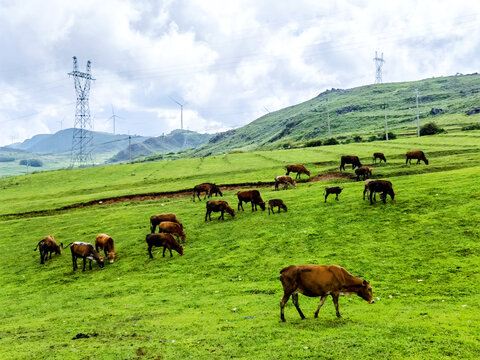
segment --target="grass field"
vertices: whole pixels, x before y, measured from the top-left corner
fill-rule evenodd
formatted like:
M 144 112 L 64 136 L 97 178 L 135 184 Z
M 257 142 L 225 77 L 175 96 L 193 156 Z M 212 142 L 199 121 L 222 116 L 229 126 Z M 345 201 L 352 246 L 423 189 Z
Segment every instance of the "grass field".
M 356 358 L 478 358 L 480 347 L 479 283 L 480 279 L 480 195 L 480 132 L 466 132 L 427 137 L 303 149 L 233 154 L 194 159 L 45 172 L 0 180 L 0 216 L 1 288 L 0 359 L 108 359 L 241 358 L 280 359 L 303 358 L 351 359 Z M 300 183 L 296 189 L 275 192 L 272 187 L 260 188 L 264 200 L 281 197 L 288 206 L 288 212 L 269 216 L 266 211 L 251 212 L 248 206 L 235 217 L 205 223 L 205 202 L 192 202 L 190 197 L 175 197 L 153 201 L 131 202 L 75 208 L 67 211 L 55 211 L 63 206 L 122 195 L 181 190 L 205 181 L 227 184 L 273 180 L 287 163 L 305 163 L 313 175 L 338 171 L 340 155 L 355 154 L 368 164 L 374 151 L 384 151 L 388 163 L 374 166 L 374 177 L 391 180 L 396 193 L 395 200 L 371 205 L 362 199 L 363 182 L 335 178 L 327 182 Z M 278 272 L 287 265 L 304 263 L 337 264 L 372 283 L 376 302 L 372 305 L 355 296 L 340 298 L 341 319 L 337 319 L 329 298 L 316 319 L 312 318 L 319 299 L 300 296 L 300 305 L 308 319 L 302 321 L 291 302 L 285 307 L 286 323 L 280 322 L 279 303 L 283 294 Z M 40 239 L 52 232 L 58 242 L 94 241 L 96 233 L 109 233 L 116 241 L 117 260 L 102 271 L 95 265 L 92 270 L 72 272 L 70 250 L 41 266 L 38 252 L 32 251 Z M 163 257 L 156 247 L 153 260 L 148 258 L 145 240 L 150 215 L 173 211 L 183 223 L 187 236 L 184 256 Z M 424 149 L 431 165 L 405 165 L 404 153 L 416 149 Z M 324 186 L 340 183 L 344 188 L 339 201 L 322 202 Z M 235 191 L 226 191 L 223 197 L 236 209 Z M 43 216 L 30 216 L 24 212 L 50 210 Z M 88 334 L 90 338 L 71 340 L 78 333 Z

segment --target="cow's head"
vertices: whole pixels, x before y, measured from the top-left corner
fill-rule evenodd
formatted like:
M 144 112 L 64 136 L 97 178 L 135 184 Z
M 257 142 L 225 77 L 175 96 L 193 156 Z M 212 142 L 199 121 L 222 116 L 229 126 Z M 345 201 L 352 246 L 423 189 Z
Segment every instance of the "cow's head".
M 63 242 L 62 244 L 61 242 L 59 246 L 57 243 L 55 253 L 61 255 L 63 246 Z
M 184 253 L 183 247 L 182 245 L 178 245 L 178 246 L 179 247 L 174 249 L 181 255 L 185 254 Z
M 309 177 L 311 174 L 309 170 L 306 170 L 305 172 Z
M 357 294 L 369 303 L 371 304 L 375 303 L 374 302 L 372 287 L 369 281 L 367 280 L 363 280 L 363 282 L 358 293 Z
M 266 206 L 265 208 L 265 202 L 261 202 L 258 204 L 262 210 L 265 210 Z
M 429 163 L 428 159 L 424 157 L 424 161 L 427 166 Z
M 114 259 L 116 254 L 114 253 L 116 252 L 110 251 L 108 254 L 109 258 L 109 262 L 112 263 L 114 263 Z
M 97 263 L 101 269 L 104 269 L 104 258 L 101 256 L 99 256 L 97 260 Z
M 232 207 L 227 207 L 226 210 L 234 219 L 235 217 L 235 213 L 234 209 L 230 208 Z
M 285 210 L 287 213 L 287 206 L 285 205 L 281 205 L 281 208 Z
M 297 188 L 297 184 L 296 181 L 293 181 L 293 184 L 294 188 Z

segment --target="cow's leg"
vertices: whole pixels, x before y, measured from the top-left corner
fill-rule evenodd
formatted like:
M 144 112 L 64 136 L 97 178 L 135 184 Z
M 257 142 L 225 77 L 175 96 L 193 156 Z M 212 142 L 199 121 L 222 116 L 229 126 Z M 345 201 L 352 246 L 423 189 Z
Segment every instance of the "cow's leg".
M 165 254 L 166 246 L 163 246 L 163 257 L 165 257 Z
M 325 199 L 324 203 L 328 202 L 327 201 L 327 200 L 329 193 L 326 193 L 325 195 Z
M 153 259 L 152 250 L 152 245 L 148 245 L 148 247 L 149 257 Z
M 372 200 L 373 194 L 375 192 L 371 191 L 370 191 L 370 203 L 372 206 L 373 202 Z
M 92 270 L 92 260 L 89 259 L 89 269 Z
M 328 296 L 329 295 L 325 295 L 321 297 L 318 307 L 314 314 L 314 317 L 317 318 L 318 318 L 318 314 L 320 309 L 323 305 L 325 301 Z
M 172 251 L 171 248 L 169 248 L 170 256 L 173 257 Z
M 281 210 L 280 205 L 277 207 L 277 213 L 279 214 Z
M 83 257 L 83 268 L 82 272 L 86 271 L 85 270 L 86 262 L 86 257 Z
M 41 264 L 44 264 L 45 263 L 44 259 L 45 261 L 45 255 L 43 250 L 41 248 L 40 250 Z
M 284 323 L 286 321 L 284 315 L 284 309 L 285 305 L 288 301 L 290 297 L 291 293 L 284 292 L 284 296 L 282 298 L 280 303 L 281 313 L 281 319 Z
M 292 300 L 298 312 L 302 319 L 305 319 L 305 317 L 299 306 L 298 297 L 298 293 L 296 293 L 292 295 Z
M 74 254 L 72 252 L 72 259 L 73 271 L 75 271 L 77 267 L 76 258 Z
M 338 197 L 339 194 L 337 192 L 336 197 L 337 202 L 339 200 Z
M 333 302 L 336 310 L 336 314 L 338 318 L 342 318 L 341 317 L 339 310 L 339 302 L 338 304 L 339 295 L 336 295 L 332 294 Z
M 205 217 L 205 221 L 207 221 L 207 218 L 209 214 L 209 210 L 207 210 L 206 213 Z

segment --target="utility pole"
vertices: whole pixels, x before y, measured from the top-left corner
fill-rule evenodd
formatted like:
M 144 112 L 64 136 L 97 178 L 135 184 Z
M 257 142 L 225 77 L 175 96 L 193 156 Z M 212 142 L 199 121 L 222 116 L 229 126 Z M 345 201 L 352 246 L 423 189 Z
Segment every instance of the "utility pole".
M 331 130 L 330 126 L 329 111 L 328 98 L 326 98 L 326 102 L 327 116 L 328 135 L 329 139 L 331 136 Z
M 388 135 L 388 130 L 387 115 L 386 110 L 387 106 L 384 102 L 383 108 L 384 108 L 385 125 L 385 131 L 386 141 L 388 141 L 389 140 Z
M 376 71 L 375 84 L 381 84 L 382 82 L 382 67 L 385 62 L 385 61 L 383 58 L 383 52 L 379 58 L 376 50 L 375 53 L 375 59 L 374 57 Z
M 415 89 L 416 101 L 416 107 L 417 125 L 417 136 L 420 137 L 420 126 L 419 117 L 418 100 L 418 89 Z
M 131 137 L 129 134 L 129 162 L 131 165 L 132 161 L 131 148 Z

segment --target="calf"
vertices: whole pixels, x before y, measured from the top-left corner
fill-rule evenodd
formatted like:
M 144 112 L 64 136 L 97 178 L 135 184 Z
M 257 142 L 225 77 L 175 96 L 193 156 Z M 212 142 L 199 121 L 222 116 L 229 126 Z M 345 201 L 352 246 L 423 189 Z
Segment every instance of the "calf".
M 344 189 L 338 186 L 333 186 L 335 187 L 326 187 L 325 190 L 325 203 L 327 202 L 327 198 L 329 194 L 336 194 L 336 196 L 335 200 L 339 201 L 338 196 L 342 191 Z
M 370 198 L 370 204 L 374 204 L 373 203 L 372 199 L 375 192 L 380 193 L 382 194 L 380 196 L 384 204 L 385 202 L 386 204 L 386 199 L 387 195 L 390 195 L 392 201 L 393 199 L 394 201 L 395 194 L 393 190 L 392 184 L 390 181 L 384 180 L 374 180 L 368 183 L 368 190 L 370 194 L 369 196 Z
M 55 254 L 61 255 L 63 244 L 57 244 L 55 240 L 53 235 L 49 235 L 41 240 L 37 245 L 34 251 L 36 251 L 38 247 L 40 253 L 41 263 L 42 264 L 44 264 L 49 254 L 49 258 L 51 259 L 53 251 Z
M 367 194 L 368 197 L 369 193 L 369 189 L 368 184 L 373 181 L 375 180 L 371 179 L 367 179 L 366 181 L 365 179 L 365 184 L 363 194 L 363 200 L 365 200 L 365 195 Z M 374 199 L 376 202 L 375 194 L 374 192 Z
M 321 297 L 318 307 L 314 315 L 316 319 L 320 309 L 329 295 L 331 294 L 336 311 L 337 318 L 340 318 L 338 299 L 340 295 L 347 295 L 356 294 L 372 305 L 374 302 L 372 288 L 369 281 L 361 279 L 350 274 L 342 267 L 335 265 L 292 265 L 285 268 L 280 271 L 280 279 L 283 285 L 284 295 L 280 302 L 281 312 L 281 320 L 286 321 L 284 315 L 284 306 L 291 296 L 294 304 L 301 318 L 306 318 L 299 307 L 298 296 L 298 292 L 309 297 Z
M 352 164 L 352 170 L 356 168 L 354 167 L 361 167 L 362 165 L 358 157 L 359 156 L 342 156 L 341 159 L 340 172 L 342 169 L 345 170 L 345 164 Z
M 221 214 L 219 218 L 220 219 L 224 220 L 224 213 L 226 212 L 228 213 L 233 217 L 231 218 L 235 218 L 235 213 L 233 209 L 229 206 L 228 202 L 221 200 L 211 200 L 213 201 L 208 201 L 206 205 L 206 210 L 205 221 L 207 221 L 207 217 L 211 220 L 211 213 L 214 212 L 221 212 Z
M 265 203 L 262 199 L 258 190 L 246 190 L 244 191 L 240 191 L 236 193 L 237 196 L 239 201 L 237 210 L 240 210 L 241 207 L 244 211 L 243 204 L 241 203 L 245 202 L 246 203 L 251 202 L 252 206 L 252 211 L 256 211 L 257 210 L 257 206 L 258 204 L 263 211 L 265 210 Z
M 282 184 L 284 185 L 284 189 L 285 189 L 290 185 L 292 185 L 295 189 L 296 187 L 296 181 L 293 180 L 290 176 L 286 175 L 284 176 L 277 176 L 275 179 L 275 190 L 279 190 L 279 185 Z
M 380 161 L 381 164 L 382 160 L 385 162 L 386 162 L 386 159 L 383 153 L 382 153 L 377 152 L 373 154 L 373 162 L 376 163 L 377 158 L 381 160 Z
M 87 258 L 89 261 L 89 265 L 90 271 L 92 268 L 92 260 L 98 263 L 101 269 L 104 269 L 104 262 L 102 257 L 95 249 L 93 245 L 89 243 L 79 242 L 75 242 L 68 244 L 65 248 L 71 246 L 72 259 L 73 267 L 74 272 L 77 268 L 77 259 L 82 257 L 83 261 L 83 273 L 85 270 L 86 262 Z
M 154 234 L 150 234 L 146 235 L 146 240 L 148 247 L 149 256 L 153 259 L 152 251 L 152 247 L 163 247 L 163 257 L 165 257 L 165 251 L 167 248 L 170 252 L 171 257 L 173 258 L 172 249 L 181 255 L 184 254 L 183 250 L 183 246 L 178 243 L 171 234 L 165 233 L 156 233 Z
M 361 166 L 355 170 L 355 174 L 357 175 L 357 181 L 361 180 L 360 179 L 360 176 L 363 176 L 363 180 L 365 180 L 367 177 L 372 175 L 372 171 L 371 167 L 367 166 Z
M 277 213 L 280 213 L 281 210 L 279 209 L 284 209 L 286 213 L 287 211 L 287 207 L 281 199 L 273 199 L 268 201 L 268 213 L 270 216 L 270 210 L 274 215 L 274 207 L 277 207 Z
M 301 174 L 305 174 L 308 176 L 310 176 L 310 171 L 306 169 L 303 165 L 298 164 L 294 164 L 292 165 L 287 165 L 286 167 L 286 171 L 287 169 L 286 175 L 289 175 L 290 172 L 294 173 L 298 173 L 297 174 L 295 178 L 301 178 Z
M 154 233 L 157 226 L 162 222 L 168 221 L 178 223 L 183 229 L 183 224 L 179 222 L 175 214 L 171 213 L 167 213 L 163 214 L 160 214 L 151 216 L 150 219 L 151 228 L 151 233 Z
M 168 221 L 160 222 L 158 231 L 161 233 L 169 233 L 174 235 L 178 238 L 179 236 L 184 243 L 186 242 L 186 236 L 183 229 L 183 228 L 184 227 L 177 223 Z
M 424 162 L 427 166 L 429 163 L 428 159 L 425 156 L 424 152 L 422 151 L 410 151 L 406 153 L 406 164 L 411 164 L 411 160 L 413 159 L 417 159 L 417 164 L 421 163 L 420 162 L 420 161 L 424 161 Z
M 110 259 L 110 263 L 114 263 L 115 254 L 116 256 L 114 249 L 114 241 L 112 237 L 106 234 L 98 234 L 95 241 L 95 248 L 98 253 L 100 250 L 104 250 L 105 258 L 109 258 Z
M 196 195 L 201 202 L 200 193 L 205 192 L 204 199 L 205 200 L 207 196 L 210 198 L 213 194 L 223 196 L 223 195 L 220 189 L 217 185 L 210 183 L 201 183 L 203 184 L 196 185 L 193 190 L 193 201 L 195 201 L 195 197 Z

